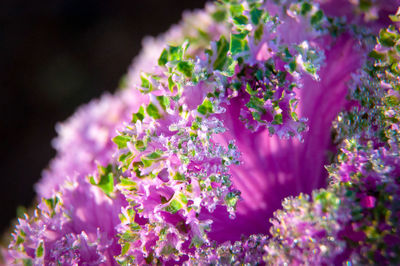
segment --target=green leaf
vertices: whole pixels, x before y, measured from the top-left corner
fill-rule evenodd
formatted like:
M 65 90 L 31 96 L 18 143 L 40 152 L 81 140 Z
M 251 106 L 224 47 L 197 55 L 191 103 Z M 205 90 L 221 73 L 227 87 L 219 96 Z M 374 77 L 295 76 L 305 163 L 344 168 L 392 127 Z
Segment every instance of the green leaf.
M 276 124 L 281 125 L 283 123 L 283 119 L 282 114 L 277 114 L 274 116 L 274 120 L 272 124 Z
M 23 259 L 23 265 L 26 266 L 32 266 L 33 264 L 32 260 L 30 259 Z
M 246 89 L 245 89 L 248 94 L 251 95 L 255 95 L 256 94 L 256 90 L 255 92 L 251 87 L 249 83 L 246 83 Z
M 174 180 L 185 181 L 186 179 L 184 175 L 178 172 L 177 171 L 173 178 Z
M 141 160 L 142 164 L 143 162 L 143 167 L 145 168 L 149 167 L 153 164 L 153 160 L 149 160 L 144 157 L 142 157 Z
M 258 111 L 263 112 L 265 111 L 264 106 L 265 101 L 264 100 L 259 98 L 255 96 L 251 96 L 248 102 L 246 105 L 249 109 L 253 109 Z M 245 89 L 247 90 L 251 90 L 249 91 L 252 92 L 252 89 L 249 87 Z
M 118 149 L 122 149 L 127 147 L 127 143 L 132 140 L 130 136 L 125 136 L 119 135 L 115 137 L 112 140 L 116 145 L 117 143 Z
M 248 18 L 246 16 L 242 15 L 234 17 L 233 16 L 233 20 L 235 24 L 240 25 L 247 25 L 248 23 Z
M 229 50 L 229 44 L 224 36 L 222 36 L 218 42 L 217 40 L 217 57 L 213 65 L 215 70 L 223 70 L 223 68 L 226 62 L 227 58 L 227 54 Z
M 369 57 L 370 57 L 377 60 L 385 60 L 386 56 L 384 53 L 376 52 L 378 51 L 374 50 L 369 53 Z
M 147 145 L 146 141 L 141 140 L 137 140 L 135 143 L 135 147 L 138 151 L 142 151 L 146 150 L 147 146 Z
M 136 123 L 139 119 L 141 122 L 144 118 L 144 110 L 143 106 L 140 106 L 138 111 L 137 113 L 133 113 L 132 116 L 132 123 Z
M 260 41 L 263 35 L 263 26 L 264 28 L 263 24 L 260 24 L 257 28 L 254 33 L 254 38 L 256 41 Z
M 183 52 L 182 47 L 178 46 L 170 46 L 169 49 L 169 60 L 167 61 L 177 61 L 181 60 L 183 56 Z
M 120 177 L 120 184 L 119 182 L 118 186 L 122 187 L 127 190 L 132 191 L 136 191 L 137 189 L 137 183 L 133 181 L 128 178 Z
M 393 22 L 400 22 L 400 14 L 395 14 L 397 15 L 389 15 L 389 17 L 392 21 Z
M 296 113 L 296 112 L 291 112 L 291 116 L 294 121 L 298 121 L 298 117 Z
M 131 152 L 130 151 L 126 153 L 120 155 L 118 160 L 121 162 L 127 161 L 125 162 L 128 164 L 129 164 L 131 160 L 132 156 L 133 157 Z
M 244 31 L 240 32 L 242 33 L 233 34 L 231 34 L 235 36 L 235 38 L 242 40 L 247 39 L 245 38 L 249 35 L 250 31 L 246 30 Z
M 175 198 L 171 200 L 169 204 L 165 209 L 166 211 L 171 213 L 173 214 L 180 210 L 181 209 L 182 209 L 184 205 L 179 200 Z
M 193 71 L 194 66 L 193 63 L 186 61 L 180 61 L 177 66 L 177 70 L 182 73 L 187 77 L 192 77 Z
M 244 8 L 242 4 L 231 4 L 230 6 L 230 10 L 229 10 L 231 14 L 232 17 L 238 16 L 243 14 Z
M 154 160 L 158 159 L 163 155 L 162 151 L 155 151 L 151 153 L 147 155 L 146 154 L 146 158 L 151 159 L 149 160 Z
M 327 208 L 332 208 L 336 209 L 339 205 L 340 203 L 340 199 L 334 194 L 325 190 L 321 190 L 318 194 L 314 195 L 313 196 L 315 201 L 319 201 L 322 206 L 323 211 L 325 212 L 329 209 Z
M 108 197 L 114 190 L 114 175 L 112 167 L 112 165 L 109 165 L 106 167 L 99 166 L 98 169 L 99 179 L 100 179 L 98 183 L 97 184 L 93 176 L 90 177 L 89 180 L 91 184 L 96 186 L 99 187 Z
M 185 194 L 181 193 L 178 195 L 178 197 L 182 203 L 187 204 L 188 202 L 188 200 Z
M 158 96 L 156 97 L 162 108 L 165 110 L 168 108 L 169 108 L 170 104 L 170 100 L 169 97 L 163 96 Z
M 300 13 L 304 16 L 312 10 L 312 5 L 310 5 L 310 4 L 306 2 L 302 4 Z
M 253 8 L 250 12 L 250 16 L 251 20 L 254 25 L 258 25 L 260 21 L 260 19 L 263 13 L 263 11 L 256 8 Z
M 36 250 L 36 257 L 38 258 L 43 257 L 44 253 L 44 250 L 43 241 L 40 241 L 40 243 L 37 249 Z
M 239 199 L 239 195 L 235 193 L 231 192 L 230 192 L 226 195 L 225 200 L 225 202 L 228 207 L 230 207 L 235 208 L 237 203 Z
M 158 65 L 163 66 L 165 66 L 168 61 L 168 51 L 165 49 L 164 49 L 161 54 L 158 60 Z
M 153 103 L 150 103 L 146 108 L 146 110 L 147 114 L 155 119 L 160 119 L 161 117 L 157 108 Z
M 310 63 L 305 62 L 304 65 L 305 70 L 309 73 L 313 75 L 315 75 L 317 71 L 314 65 Z
M 125 244 L 123 245 L 121 251 L 121 255 L 123 256 L 127 253 L 130 248 L 130 244 L 128 241 L 127 243 L 123 243 Z
M 54 209 L 58 202 L 58 198 L 52 199 L 54 198 L 49 198 L 47 199 L 43 198 L 44 201 L 46 205 L 50 210 L 54 210 Z
M 175 85 L 174 81 L 172 80 L 172 76 L 171 74 L 168 78 L 168 88 L 169 88 L 172 93 L 173 91 L 173 89 Z
M 289 71 L 292 73 L 296 70 L 297 66 L 297 64 L 295 60 L 294 60 L 290 62 L 289 65 Z
M 235 68 L 238 62 L 235 60 L 233 60 L 230 56 L 227 62 L 227 66 L 228 65 L 225 71 L 222 72 L 222 74 L 226 76 L 231 77 L 235 74 Z
M 198 106 L 197 110 L 200 114 L 205 115 L 209 113 L 213 113 L 213 106 L 211 102 L 208 98 L 205 98 L 202 104 Z
M 247 40 L 244 37 L 248 35 L 242 34 L 231 34 L 230 42 L 230 46 L 229 49 L 233 55 L 244 51 L 248 51 L 249 49 Z
M 393 47 L 396 43 L 396 42 L 399 38 L 399 36 L 397 32 L 395 30 L 392 26 L 388 28 L 390 29 L 382 29 L 379 34 L 379 43 L 380 43 L 384 46 L 389 47 Z
M 149 79 L 146 74 L 143 73 L 142 72 L 140 77 L 141 79 L 142 84 L 141 82 L 141 87 L 149 90 L 150 91 L 152 90 L 152 86 L 149 80 Z
M 392 21 L 393 22 L 400 22 L 400 7 L 399 7 L 395 15 L 389 15 L 389 17 Z
M 199 124 L 195 121 L 193 121 L 191 127 L 191 129 L 196 130 L 199 128 Z
M 219 10 L 215 11 L 215 12 L 211 14 L 212 18 L 217 22 L 221 22 L 225 21 L 226 17 L 226 15 L 227 15 L 225 10 Z
M 17 246 L 23 243 L 24 243 L 24 238 L 22 238 L 19 234 L 17 237 L 16 244 Z
M 311 23 L 312 25 L 316 25 L 316 24 L 320 23 L 324 16 L 324 15 L 323 11 L 319 10 L 314 14 L 312 15 L 311 19 Z
M 162 151 L 155 151 L 153 152 L 141 157 L 141 161 L 143 164 L 144 168 L 150 167 L 153 163 L 163 155 Z
M 372 6 L 372 4 L 371 0 L 360 0 L 359 2 L 359 6 L 360 10 L 364 11 L 368 11 Z

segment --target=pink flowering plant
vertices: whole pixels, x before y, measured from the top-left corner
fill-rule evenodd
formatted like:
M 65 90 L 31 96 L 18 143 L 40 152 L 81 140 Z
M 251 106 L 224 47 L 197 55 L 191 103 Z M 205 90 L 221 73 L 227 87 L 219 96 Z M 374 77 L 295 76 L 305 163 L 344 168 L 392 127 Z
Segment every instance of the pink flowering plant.
M 57 126 L 59 137 L 53 142 L 58 153 L 37 185 L 38 206 L 18 221 L 8 247 L 1 250 L 5 264 L 38 265 L 172 265 L 176 264 L 193 265 L 283 265 L 380 264 L 395 265 L 400 263 L 400 133 L 399 129 L 400 109 L 400 43 L 398 1 L 263 0 L 220 0 L 206 6 L 205 10 L 185 14 L 182 23 L 156 39 L 146 38 L 143 52 L 134 62 L 125 79 L 124 86 L 114 95 L 106 95 L 82 107 L 67 121 Z

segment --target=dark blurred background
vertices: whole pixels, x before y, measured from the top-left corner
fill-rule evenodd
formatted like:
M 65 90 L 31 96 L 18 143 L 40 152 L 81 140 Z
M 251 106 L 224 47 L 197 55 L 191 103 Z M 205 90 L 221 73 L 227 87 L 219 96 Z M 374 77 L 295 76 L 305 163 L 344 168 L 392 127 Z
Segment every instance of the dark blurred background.
M 24 1 L 16 0 L 1 0 L 0 5 L 0 131 L 1 140 L 0 167 L 1 172 L 0 193 L 1 216 L 0 233 L 5 230 L 16 215 L 17 206 L 29 206 L 34 196 L 33 184 L 40 178 L 41 173 L 55 153 L 51 146 L 51 141 L 55 136 L 55 124 L 68 118 L 78 106 L 107 91 L 114 91 L 118 85 L 120 78 L 127 70 L 133 58 L 140 51 L 142 38 L 147 35 L 154 36 L 166 31 L 172 24 L 178 23 L 184 10 L 204 7 L 206 0 L 148 0 L 144 1 L 58 0 Z

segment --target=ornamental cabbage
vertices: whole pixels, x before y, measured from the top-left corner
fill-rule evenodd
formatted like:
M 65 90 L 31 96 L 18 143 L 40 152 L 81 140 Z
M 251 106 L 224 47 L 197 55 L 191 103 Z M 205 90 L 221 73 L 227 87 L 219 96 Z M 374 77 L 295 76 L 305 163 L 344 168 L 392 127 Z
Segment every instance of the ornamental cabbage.
M 5 264 L 40 265 L 175 265 L 247 265 L 262 264 L 275 265 L 400 264 L 400 126 L 400 33 L 398 27 L 400 11 L 395 14 L 399 1 L 267 0 L 221 0 L 207 5 L 204 10 L 185 14 L 182 22 L 160 37 L 144 39 L 142 53 L 135 59 L 125 78 L 124 86 L 114 95 L 107 94 L 80 108 L 71 118 L 57 126 L 58 136 L 53 143 L 58 153 L 36 186 L 38 205 L 18 221 L 8 247 L 1 250 Z

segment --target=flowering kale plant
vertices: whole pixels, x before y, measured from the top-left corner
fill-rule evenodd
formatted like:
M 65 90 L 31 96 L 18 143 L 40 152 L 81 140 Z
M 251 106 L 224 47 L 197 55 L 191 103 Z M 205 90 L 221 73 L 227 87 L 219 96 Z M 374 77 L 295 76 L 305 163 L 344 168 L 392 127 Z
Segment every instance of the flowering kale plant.
M 59 135 L 54 144 L 58 153 L 36 187 L 39 202 L 36 208 L 18 220 L 8 248 L 1 251 L 5 264 L 38 265 L 154 265 L 243 265 L 267 264 L 273 265 L 400 264 L 400 35 L 397 26 L 400 19 L 399 0 L 269 0 L 221 0 L 206 6 L 205 10 L 184 14 L 183 22 L 160 37 L 145 39 L 142 53 L 135 59 L 122 87 L 115 95 L 107 95 L 82 107 L 67 121 L 57 126 Z

